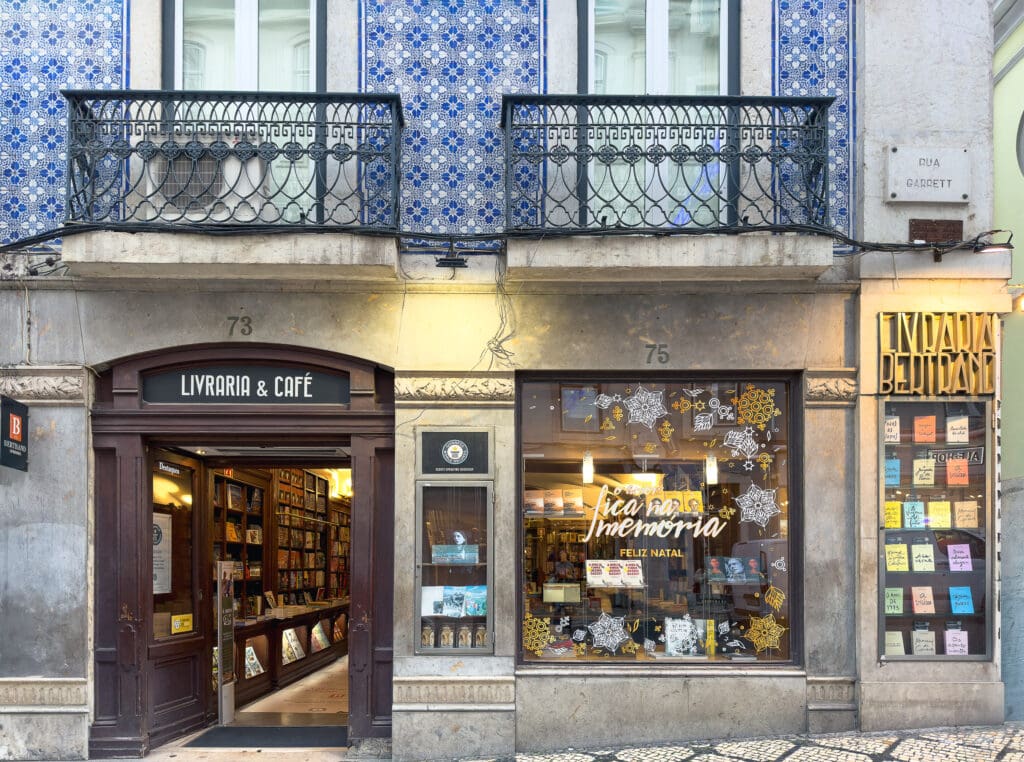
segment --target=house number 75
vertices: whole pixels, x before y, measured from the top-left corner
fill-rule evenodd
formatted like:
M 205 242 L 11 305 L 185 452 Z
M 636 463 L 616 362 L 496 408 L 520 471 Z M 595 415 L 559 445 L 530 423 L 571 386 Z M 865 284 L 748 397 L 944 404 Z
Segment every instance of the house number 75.
M 656 363 L 665 364 L 669 362 L 668 344 L 664 343 L 650 343 L 644 345 L 648 352 L 646 361 L 648 365 Z

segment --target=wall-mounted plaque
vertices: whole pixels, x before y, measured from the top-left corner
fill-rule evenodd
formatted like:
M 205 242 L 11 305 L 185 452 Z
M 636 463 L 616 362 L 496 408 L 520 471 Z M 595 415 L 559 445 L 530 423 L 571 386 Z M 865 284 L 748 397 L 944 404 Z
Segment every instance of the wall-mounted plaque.
M 890 203 L 910 202 L 923 203 L 948 203 L 965 204 L 969 201 L 971 186 L 971 168 L 967 149 L 963 147 L 904 145 L 889 146 L 887 154 L 887 189 L 885 200 Z
M 246 365 L 207 365 L 160 372 L 144 377 L 142 395 L 144 403 L 196 404 L 348 404 L 350 400 L 350 380 L 347 375 L 297 367 Z
M 420 475 L 432 477 L 443 476 L 487 476 L 490 472 L 489 431 L 483 430 L 432 430 L 420 432 Z
M 28 407 L 6 396 L 0 396 L 0 465 L 6 466 L 27 472 L 28 456 Z

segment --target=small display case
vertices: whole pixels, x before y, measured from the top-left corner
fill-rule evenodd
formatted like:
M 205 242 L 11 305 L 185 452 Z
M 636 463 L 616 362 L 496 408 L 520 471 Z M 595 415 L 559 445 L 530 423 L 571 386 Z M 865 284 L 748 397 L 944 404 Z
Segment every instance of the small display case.
M 422 654 L 446 653 L 473 654 L 493 653 L 492 600 L 493 588 L 490 532 L 492 524 L 492 483 L 488 481 L 422 481 L 417 484 L 416 592 L 417 630 L 415 634 L 416 652 Z
M 991 593 L 991 462 L 990 403 L 985 400 L 950 400 L 934 401 L 884 401 L 880 423 L 880 529 L 879 650 L 885 659 L 988 659 L 992 658 Z

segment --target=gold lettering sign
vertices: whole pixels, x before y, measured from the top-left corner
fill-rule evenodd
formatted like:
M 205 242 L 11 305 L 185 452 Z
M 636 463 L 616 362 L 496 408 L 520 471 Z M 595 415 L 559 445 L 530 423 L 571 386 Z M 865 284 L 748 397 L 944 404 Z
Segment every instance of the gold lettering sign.
M 929 396 L 994 394 L 997 352 L 995 314 L 966 312 L 946 313 L 879 313 L 879 393 L 883 395 L 912 395 Z

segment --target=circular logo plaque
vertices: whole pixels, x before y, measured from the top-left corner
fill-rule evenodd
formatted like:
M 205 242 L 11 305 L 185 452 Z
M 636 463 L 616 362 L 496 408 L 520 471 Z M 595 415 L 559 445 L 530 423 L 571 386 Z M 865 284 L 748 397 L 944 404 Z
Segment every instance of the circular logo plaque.
M 469 453 L 469 449 L 464 441 L 457 439 L 453 439 L 446 442 L 442 447 L 442 457 L 449 465 L 459 465 L 463 463 L 467 460 Z

